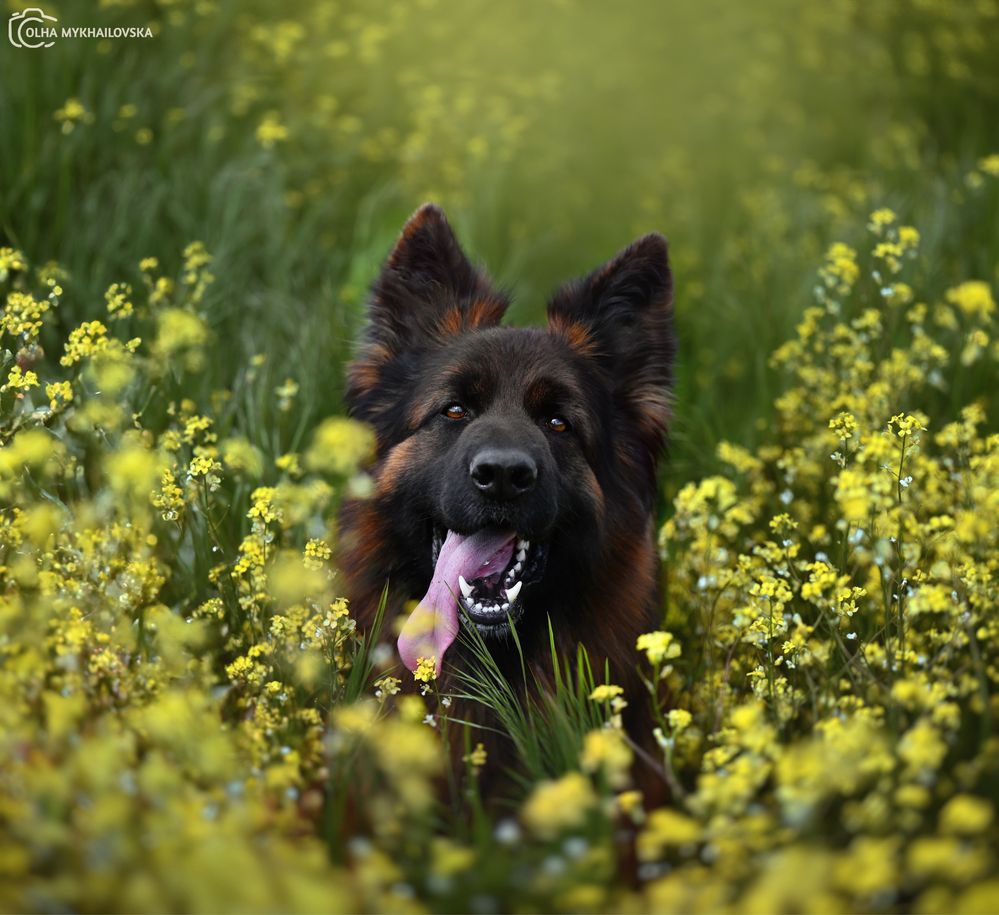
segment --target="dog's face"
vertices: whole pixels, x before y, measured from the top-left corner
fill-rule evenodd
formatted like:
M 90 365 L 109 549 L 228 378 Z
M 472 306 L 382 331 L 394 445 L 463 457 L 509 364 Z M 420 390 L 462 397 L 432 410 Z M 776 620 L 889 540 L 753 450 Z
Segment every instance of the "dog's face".
M 544 332 L 525 329 L 493 328 L 461 335 L 426 357 L 409 408 L 412 430 L 401 453 L 413 462 L 404 485 L 400 480 L 401 510 L 430 519 L 430 539 L 424 545 L 429 570 L 436 566 L 448 530 L 467 536 L 487 528 L 517 535 L 505 567 L 492 574 L 458 582 L 464 618 L 476 624 L 484 635 L 506 633 L 509 616 L 517 620 L 546 572 L 549 550 L 558 533 L 579 525 L 597 526 L 602 496 L 593 474 L 602 424 L 596 401 L 587 397 L 588 381 L 566 343 Z
M 510 621 L 544 615 L 556 603 L 570 603 L 601 574 L 601 563 L 619 527 L 642 522 L 654 500 L 656 464 L 665 434 L 673 341 L 670 330 L 671 285 L 665 242 L 660 236 L 646 236 L 595 273 L 560 290 L 550 302 L 548 329 L 499 327 L 507 301 L 465 257 L 439 208 L 425 206 L 412 217 L 373 288 L 367 342 L 350 370 L 348 401 L 354 414 L 374 425 L 379 445 L 375 500 L 407 557 L 393 571 L 415 599 L 432 583 L 449 575 L 462 620 L 488 637 L 506 635 Z

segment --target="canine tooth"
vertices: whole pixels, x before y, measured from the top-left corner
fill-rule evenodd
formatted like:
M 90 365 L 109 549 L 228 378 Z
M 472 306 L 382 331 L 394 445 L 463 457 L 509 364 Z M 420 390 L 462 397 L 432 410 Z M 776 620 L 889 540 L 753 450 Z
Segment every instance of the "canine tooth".
M 471 585 L 467 582 L 463 576 L 459 576 L 459 586 L 462 593 L 465 598 L 469 598 L 471 596 L 473 589 Z
M 519 594 L 523 584 L 523 581 L 519 581 L 512 587 L 505 591 L 506 597 L 511 605 L 515 602 Z

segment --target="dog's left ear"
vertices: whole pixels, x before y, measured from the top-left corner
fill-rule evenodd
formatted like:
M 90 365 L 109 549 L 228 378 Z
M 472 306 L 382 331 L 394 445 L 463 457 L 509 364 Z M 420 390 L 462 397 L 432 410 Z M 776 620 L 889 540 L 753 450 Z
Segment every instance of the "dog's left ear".
M 566 339 L 573 348 L 593 361 L 602 370 L 615 398 L 615 427 L 623 432 L 634 429 L 654 461 L 662 448 L 670 415 L 670 393 L 675 344 L 672 326 L 673 289 L 666 238 L 658 234 L 649 234 L 634 242 L 606 264 L 584 278 L 565 285 L 555 294 L 548 306 L 549 328 Z

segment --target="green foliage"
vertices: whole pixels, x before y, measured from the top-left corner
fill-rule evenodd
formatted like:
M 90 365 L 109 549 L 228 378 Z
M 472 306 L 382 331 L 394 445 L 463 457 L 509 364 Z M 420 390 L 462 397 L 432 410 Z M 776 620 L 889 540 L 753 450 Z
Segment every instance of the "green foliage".
M 66 40 L 38 52 L 5 48 L 0 112 L 0 750 L 0 908 L 16 910 L 995 911 L 997 903 L 999 465 L 996 303 L 999 191 L 995 2 L 767 3 L 503 4 L 274 3 L 187 1 L 46 6 L 67 25 L 153 25 L 155 40 Z M 446 205 L 471 249 L 519 294 L 516 318 L 540 320 L 545 292 L 652 228 L 671 235 L 681 352 L 663 528 L 664 618 L 635 648 L 671 803 L 647 812 L 629 777 L 636 750 L 622 733 L 623 697 L 585 657 L 555 658 L 556 688 L 528 704 L 517 698 L 533 671 L 507 684 L 479 640 L 459 695 L 493 708 L 516 750 L 506 806 L 486 808 L 477 783 L 486 750 L 430 676 L 415 693 L 377 632 L 357 633 L 333 566 L 337 504 L 370 491 L 371 431 L 338 415 L 344 365 L 361 320 L 364 292 L 406 214 L 429 196 Z
M 527 783 L 564 774 L 576 768 L 584 735 L 605 723 L 600 710 L 589 698 L 596 685 L 588 656 L 583 646 L 579 646 L 576 658 L 571 661 L 558 656 L 549 622 L 551 663 L 554 674 L 554 693 L 536 670 L 528 670 L 515 629 L 513 635 L 521 667 L 519 682 L 509 682 L 499 668 L 488 647 L 476 630 L 464 628 L 460 634 L 461 641 L 470 647 L 473 665 L 456 673 L 460 687 L 455 697 L 483 705 L 496 712 L 503 733 L 510 737 L 517 751 L 517 768 L 510 774 L 520 778 L 527 776 Z
M 241 429 L 257 447 L 295 449 L 304 428 L 335 408 L 364 293 L 405 216 L 429 197 L 444 205 L 472 250 L 516 293 L 515 319 L 539 320 L 545 296 L 566 277 L 587 271 L 643 231 L 662 230 L 672 241 L 681 350 L 670 484 L 698 476 L 720 436 L 758 443 L 779 386 L 765 358 L 791 331 L 817 259 L 833 239 L 857 243 L 855 226 L 875 207 L 890 204 L 922 227 L 934 294 L 968 276 L 987 276 L 986 254 L 999 242 L 995 210 L 974 221 L 953 218 L 954 199 L 967 193 L 940 176 L 970 171 L 977 158 L 999 147 L 997 59 L 989 42 L 999 19 L 994 3 L 915 2 L 806 4 L 780 0 L 745 4 L 635 1 L 626 13 L 609 4 L 309 2 L 293 9 L 260 0 L 185 0 L 162 5 L 121 2 L 101 6 L 67 0 L 50 9 L 64 25 L 153 25 L 157 37 L 140 41 L 61 41 L 43 53 L 7 53 L 0 113 L 0 231 L 12 246 L 63 264 L 76 295 L 62 308 L 56 325 L 63 334 L 86 318 L 112 280 L 139 282 L 136 263 L 157 253 L 171 274 L 187 241 L 201 238 L 217 259 L 206 319 L 226 345 L 193 382 L 200 400 L 219 388 L 233 389 L 249 359 L 258 354 L 273 388 L 291 376 L 301 388 L 295 410 L 283 416 L 270 396 L 239 404 Z

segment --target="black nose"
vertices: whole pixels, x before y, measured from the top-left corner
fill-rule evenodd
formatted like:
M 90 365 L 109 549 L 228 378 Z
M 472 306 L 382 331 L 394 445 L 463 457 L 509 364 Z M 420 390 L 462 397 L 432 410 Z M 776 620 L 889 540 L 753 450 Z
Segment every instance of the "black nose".
M 484 494 L 497 500 L 511 500 L 532 490 L 537 479 L 537 464 L 526 452 L 513 449 L 485 448 L 477 453 L 470 463 L 469 472 L 474 485 Z

